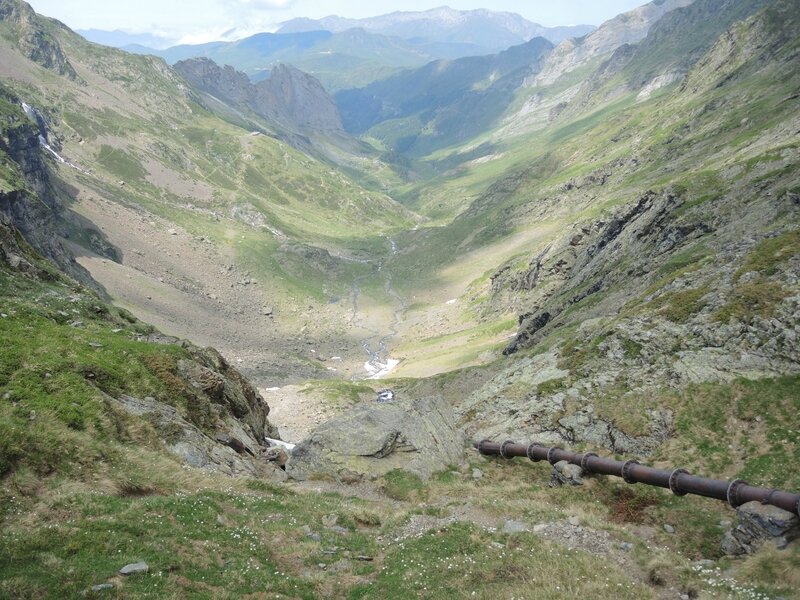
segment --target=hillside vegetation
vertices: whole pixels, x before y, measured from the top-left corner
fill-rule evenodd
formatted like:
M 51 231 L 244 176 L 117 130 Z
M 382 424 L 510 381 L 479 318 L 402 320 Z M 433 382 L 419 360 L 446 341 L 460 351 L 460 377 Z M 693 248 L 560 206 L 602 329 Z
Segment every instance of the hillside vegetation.
M 796 0 L 658 0 L 554 48 L 539 38 L 498 55 L 434 62 L 337 96 L 347 134 L 319 82 L 290 68 L 280 74 L 288 97 L 304 89 L 309 105 L 275 101 L 277 84 L 250 84 L 243 74 L 200 60 L 172 69 L 163 60 L 93 45 L 17 0 L 0 2 L 0 598 L 239 598 L 753 598 L 798 597 L 800 544 L 733 559 L 719 544 L 737 514 L 726 504 L 602 477 L 585 477 L 581 486 L 556 485 L 549 465 L 484 458 L 471 451 L 429 478 L 402 467 L 373 478 L 344 469 L 305 481 L 280 468 L 283 450 L 268 445 L 285 430 L 304 436 L 339 413 L 393 402 L 400 413 L 416 399 L 434 399 L 449 411 L 462 439 L 533 441 L 773 488 L 800 490 L 800 172 L 799 168 L 800 13 Z M 398 464 L 416 449 L 397 430 L 390 445 Z M 145 561 L 147 572 L 124 577 L 122 566 Z M 384 458 L 379 446 L 358 456 L 361 463 Z M 372 440 L 340 440 L 358 450 Z

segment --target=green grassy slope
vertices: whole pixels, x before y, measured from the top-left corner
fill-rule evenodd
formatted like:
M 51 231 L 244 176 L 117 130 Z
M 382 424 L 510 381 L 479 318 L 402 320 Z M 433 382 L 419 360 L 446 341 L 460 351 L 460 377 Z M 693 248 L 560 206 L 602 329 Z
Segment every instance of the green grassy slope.
M 492 289 L 492 279 L 498 272 L 526 273 L 535 257 L 550 243 L 572 234 L 572 223 L 584 228 L 599 220 L 609 220 L 618 206 L 635 202 L 650 190 L 678 195 L 682 207 L 661 226 L 681 227 L 705 223 L 718 232 L 712 236 L 715 249 L 721 241 L 763 235 L 793 224 L 795 218 L 778 207 L 797 186 L 797 145 L 793 132 L 798 116 L 793 96 L 798 82 L 794 56 L 798 42 L 791 26 L 794 17 L 782 18 L 786 7 L 762 13 L 759 18 L 733 26 L 734 38 L 729 48 L 724 35 L 683 81 L 661 89 L 647 100 L 637 100 L 638 91 L 633 88 L 610 102 L 559 117 L 534 132 L 502 138 L 488 133 L 448 152 L 457 155 L 486 143 L 487 161 L 472 160 L 418 188 L 419 195 L 407 190 L 411 205 L 447 224 L 404 234 L 400 239 L 401 252 L 392 263 L 397 288 L 408 297 L 458 280 L 462 321 L 500 323 L 537 305 L 524 291 L 499 298 Z M 557 292 L 565 303 L 611 272 L 620 296 L 626 291 L 636 297 L 660 279 L 647 276 L 641 288 L 629 274 L 635 263 L 652 273 L 670 263 L 680 248 L 665 253 L 641 248 L 594 273 L 595 278 L 567 282 Z M 586 312 L 578 305 L 568 314 L 571 323 L 605 314 L 595 304 L 603 295 L 587 298 Z M 457 364 L 460 350 L 451 347 L 449 364 Z M 419 346 L 409 343 L 405 354 L 415 356 Z M 462 344 L 464 357 L 474 358 L 469 344 Z M 498 259 L 493 263 L 474 259 L 492 255 Z M 447 154 L 440 151 L 429 160 L 442 160 Z M 605 310 L 617 311 L 612 302 Z
M 792 596 L 798 561 L 797 549 L 759 553 L 720 580 L 717 568 L 728 569 L 725 560 L 698 570 L 692 558 L 718 558 L 719 520 L 729 517 L 722 505 L 600 479 L 587 482 L 588 489 L 547 488 L 547 469 L 536 464 L 473 458 L 424 482 L 404 472 L 390 472 L 368 499 L 265 482 L 256 479 L 222 477 L 183 467 L 163 452 L 158 433 L 149 420 L 115 411 L 102 394 L 152 395 L 186 409 L 166 366 L 187 355 L 185 348 L 135 341 L 150 327 L 115 309 L 29 253 L 24 255 L 38 270 L 36 277 L 0 266 L 0 328 L 4 341 L 0 383 L 0 594 L 10 598 L 71 598 L 75 596 L 129 598 L 232 597 L 263 593 L 301 598 L 511 597 L 527 594 L 534 583 L 540 597 L 657 598 L 668 586 L 704 597 L 750 598 L 755 594 Z M 716 413 L 717 399 L 724 399 L 740 417 L 758 413 L 768 428 L 780 417 L 797 381 L 788 380 L 774 384 L 738 384 L 726 390 L 706 388 L 691 391 L 709 400 L 701 404 L 677 397 L 669 401 L 677 408 L 683 403 L 678 427 L 686 442 L 708 438 L 705 428 L 715 428 L 727 415 Z M 501 526 L 508 519 L 572 530 L 566 518 L 579 519 L 583 535 L 598 542 L 602 557 L 581 547 L 568 549 L 564 539 L 530 532 L 508 533 Z M 741 474 L 766 484 L 794 473 L 777 453 L 750 460 Z M 123 565 L 146 560 L 149 573 L 125 578 L 116 574 Z M 770 434 L 776 447 L 785 448 L 787 433 L 776 427 Z M 727 449 L 708 446 L 707 461 L 726 457 Z M 676 535 L 660 531 L 663 522 L 676 523 Z M 92 585 L 111 583 L 111 590 L 92 591 Z M 485 474 L 479 482 L 470 477 L 474 467 Z M 618 549 L 622 542 L 631 544 L 630 555 Z

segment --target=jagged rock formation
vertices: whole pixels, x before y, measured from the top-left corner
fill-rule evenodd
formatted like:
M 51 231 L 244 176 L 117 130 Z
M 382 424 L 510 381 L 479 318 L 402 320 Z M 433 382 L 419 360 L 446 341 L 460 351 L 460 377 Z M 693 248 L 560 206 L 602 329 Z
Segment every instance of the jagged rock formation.
M 449 465 L 460 462 L 465 442 L 455 427 L 453 414 L 449 405 L 441 398 L 423 398 L 409 402 L 375 403 L 363 404 L 323 424 L 295 448 L 287 465 L 287 474 L 296 479 L 331 477 L 348 482 L 377 478 L 394 469 L 402 469 L 426 478 Z
M 317 79 L 291 66 L 278 65 L 272 69 L 270 77 L 254 85 L 249 80 L 247 76 L 228 65 L 220 67 L 209 58 L 196 58 L 178 62 L 173 66 L 194 87 L 234 106 L 251 110 L 257 114 L 295 132 L 308 132 L 312 131 L 337 133 L 344 132 L 337 108 Z
M 263 455 L 268 447 L 264 437 L 279 439 L 278 429 L 268 420 L 269 407 L 252 385 L 213 348 L 200 349 L 185 343 L 191 355 L 191 360 L 179 360 L 175 374 L 185 386 L 190 414 L 183 416 L 178 409 L 150 397 L 141 399 L 123 395 L 119 399 L 108 398 L 109 402 L 134 415 L 147 418 L 162 436 L 166 449 L 190 466 L 209 469 L 231 475 L 246 473 L 252 476 L 282 477 Z

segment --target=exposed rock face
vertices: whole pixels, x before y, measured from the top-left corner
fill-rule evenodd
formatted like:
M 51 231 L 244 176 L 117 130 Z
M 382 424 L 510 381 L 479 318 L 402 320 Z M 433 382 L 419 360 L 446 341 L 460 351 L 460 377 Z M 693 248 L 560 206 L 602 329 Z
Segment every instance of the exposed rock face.
M 449 405 L 442 398 L 424 398 L 407 403 L 373 403 L 363 404 L 323 424 L 294 449 L 286 466 L 289 476 L 299 480 L 317 477 L 332 477 L 347 482 L 377 478 L 394 469 L 403 469 L 426 479 L 433 473 L 461 461 L 464 447 L 462 435 L 456 430 L 453 415 Z
M 20 105 L 19 99 L 8 93 L 0 86 L 0 99 L 7 102 L 3 117 L 0 121 L 0 149 L 14 164 L 7 167 L 16 173 L 16 180 L 10 181 L 10 186 L 0 188 L 0 214 L 7 216 L 7 222 L 20 231 L 28 243 L 37 251 L 54 262 L 63 270 L 72 276 L 84 282 L 90 281 L 90 277 L 73 259 L 60 240 L 65 234 L 62 222 L 65 210 L 42 155 L 39 136 L 45 133 L 38 130 L 38 125 L 26 116 Z
M 614 384 L 616 372 L 603 371 L 570 384 L 568 371 L 557 367 L 557 354 L 553 351 L 532 357 L 512 361 L 492 378 L 475 388 L 455 410 L 466 426 L 466 432 L 471 439 L 510 439 L 523 440 L 534 439 L 541 444 L 554 445 L 583 442 L 599 447 L 605 447 L 621 454 L 646 456 L 669 438 L 672 427 L 672 413 L 667 410 L 651 410 L 647 433 L 636 435 L 628 434 L 598 412 L 593 403 L 605 393 L 604 388 Z
M 0 19 L 12 25 L 17 35 L 17 44 L 22 53 L 28 58 L 46 68 L 54 71 L 73 80 L 77 79 L 77 75 L 58 42 L 47 30 L 42 24 L 41 17 L 38 17 L 28 4 L 19 0 L 0 0 Z M 64 27 L 56 21 L 50 21 L 56 26 Z
M 178 361 L 177 374 L 197 396 L 189 402 L 189 410 L 194 412 L 184 417 L 178 409 L 152 398 L 141 399 L 123 395 L 118 399 L 107 397 L 109 403 L 135 415 L 147 418 L 161 435 L 167 450 L 190 466 L 209 469 L 230 475 L 242 474 L 282 479 L 285 475 L 263 454 L 267 449 L 264 437 L 278 438 L 278 430 L 268 421 L 269 408 L 253 386 L 214 349 L 188 347 L 193 359 Z
M 254 439 L 258 447 L 264 444 L 264 437 L 279 438 L 277 428 L 268 421 L 269 407 L 250 382 L 243 377 L 239 371 L 232 367 L 218 351 L 213 348 L 190 348 L 194 361 L 178 361 L 178 373 L 189 381 L 192 387 L 199 390 L 208 397 L 211 403 L 223 406 L 229 414 L 236 418 L 245 428 L 248 438 Z
M 248 109 L 292 131 L 301 133 L 315 131 L 339 133 L 343 131 L 338 109 L 319 81 L 313 77 L 291 66 L 281 65 L 274 67 L 269 78 L 253 85 L 246 75 L 229 66 L 220 67 L 209 58 L 196 58 L 178 62 L 173 66 L 194 87 L 236 107 Z
M 293 67 L 280 64 L 273 68 L 269 79 L 259 82 L 256 87 L 255 107 L 266 113 L 272 109 L 276 121 L 297 125 L 301 130 L 342 131 L 342 125 L 336 105 L 317 79 Z
M 537 355 L 513 361 L 465 397 L 457 409 L 476 439 L 531 439 L 551 443 L 582 441 L 638 456 L 646 455 L 671 436 L 673 415 L 663 410 L 646 410 L 634 436 L 623 430 L 597 406 L 611 395 L 618 404 L 662 390 L 703 382 L 729 382 L 739 377 L 754 379 L 798 373 L 800 317 L 797 276 L 800 258 L 789 249 L 798 235 L 796 229 L 779 225 L 784 214 L 795 220 L 799 204 L 793 192 L 758 192 L 737 190 L 704 210 L 687 209 L 684 197 L 674 191 L 651 192 L 595 221 L 573 226 L 522 264 L 512 263 L 497 271 L 491 281 L 496 307 L 517 307 L 521 326 L 517 335 L 504 352 L 509 355 L 549 339 L 557 341 Z M 596 189 L 608 183 L 624 165 L 610 166 L 564 184 L 565 193 Z M 766 247 L 787 248 L 784 259 L 765 269 L 746 265 Z
M 723 552 L 732 555 L 752 554 L 762 545 L 768 541 L 780 549 L 785 548 L 790 542 L 800 537 L 800 520 L 797 515 L 773 506 L 752 501 L 737 508 L 737 521 L 733 528 L 724 535 L 721 545 Z
M 254 90 L 249 78 L 244 73 L 237 71 L 230 65 L 218 66 L 213 60 L 206 58 L 196 58 L 178 62 L 174 65 L 175 69 L 197 89 L 208 93 L 235 104 L 247 104 L 251 101 Z
M 577 68 L 595 58 L 609 53 L 624 44 L 632 44 L 638 42 L 646 37 L 650 29 L 659 19 L 672 10 L 691 4 L 695 0 L 664 0 L 651 2 L 607 21 L 596 30 L 583 38 L 566 40 L 559 45 L 548 58 L 543 69 L 527 83 L 531 85 L 549 85 L 556 81 L 560 76 Z
M 12 224 L 9 216 L 0 212 L 0 260 L 13 269 L 30 276 L 39 277 L 45 275 L 40 267 L 28 259 L 30 251 L 26 248 L 27 244 Z

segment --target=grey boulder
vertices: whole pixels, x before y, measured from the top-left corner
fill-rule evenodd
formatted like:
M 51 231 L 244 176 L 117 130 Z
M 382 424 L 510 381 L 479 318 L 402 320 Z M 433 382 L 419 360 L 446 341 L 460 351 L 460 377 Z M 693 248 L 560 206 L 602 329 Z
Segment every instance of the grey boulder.
M 299 480 L 330 477 L 346 482 L 354 482 L 366 479 L 376 479 L 395 469 L 402 469 L 426 479 L 432 474 L 462 461 L 464 449 L 464 439 L 456 427 L 453 413 L 449 404 L 439 396 L 403 402 L 385 403 L 372 402 L 359 405 L 321 425 L 293 450 L 286 468 L 290 477 Z

